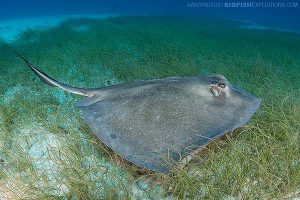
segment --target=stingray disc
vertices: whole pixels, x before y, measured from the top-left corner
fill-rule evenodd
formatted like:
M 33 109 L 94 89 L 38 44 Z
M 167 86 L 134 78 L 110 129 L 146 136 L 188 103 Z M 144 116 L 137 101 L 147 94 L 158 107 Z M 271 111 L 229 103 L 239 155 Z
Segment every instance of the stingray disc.
M 103 142 L 125 159 L 141 167 L 164 173 L 168 173 L 169 169 L 178 161 L 190 153 L 194 149 L 207 144 L 216 138 L 245 124 L 257 109 L 260 104 L 260 100 L 245 91 L 232 87 L 223 76 L 197 76 L 199 77 L 173 78 L 164 79 L 153 81 L 146 81 L 120 85 L 109 88 L 99 90 L 98 95 L 93 98 L 87 97 L 77 104 L 81 109 L 87 123 L 99 138 Z M 213 92 L 212 86 L 216 86 L 216 93 Z M 227 89 L 220 86 L 220 84 L 224 84 Z

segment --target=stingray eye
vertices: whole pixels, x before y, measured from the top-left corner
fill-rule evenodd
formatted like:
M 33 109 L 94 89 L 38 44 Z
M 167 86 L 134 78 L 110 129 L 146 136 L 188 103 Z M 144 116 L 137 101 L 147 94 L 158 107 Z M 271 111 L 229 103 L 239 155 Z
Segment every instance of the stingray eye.
M 225 88 L 226 86 L 226 84 L 224 83 L 219 83 L 218 86 L 222 88 Z

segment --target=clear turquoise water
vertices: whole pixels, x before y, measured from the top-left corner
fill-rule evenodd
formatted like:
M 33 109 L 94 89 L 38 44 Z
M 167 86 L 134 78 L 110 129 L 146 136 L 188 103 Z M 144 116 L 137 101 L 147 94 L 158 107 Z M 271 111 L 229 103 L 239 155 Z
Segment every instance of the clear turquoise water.
M 260 5 L 256 4 L 252 7 L 248 8 L 242 7 L 237 7 L 233 4 L 228 4 L 240 1 L 228 1 L 224 0 L 214 1 L 202 0 L 198 1 L 192 0 L 166 0 L 162 1 L 156 0 L 151 1 L 149 0 L 129 0 L 125 1 L 117 0 L 103 0 L 99 1 L 95 0 L 70 0 L 64 1 L 54 0 L 50 1 L 28 0 L 15 0 L 7 1 L 1 0 L 0 15 L 0 19 L 32 17 L 62 15 L 95 14 L 101 14 L 105 13 L 114 14 L 127 14 L 156 15 L 181 15 L 185 16 L 192 15 L 197 15 L 229 19 L 250 20 L 268 26 L 286 29 L 290 29 L 300 31 L 300 2 L 297 0 L 265 1 L 246 1 L 252 3 L 264 2 L 270 5 Z M 218 5 L 205 5 L 199 6 L 199 3 L 214 3 L 212 2 L 219 3 Z M 198 7 L 194 5 L 198 3 Z

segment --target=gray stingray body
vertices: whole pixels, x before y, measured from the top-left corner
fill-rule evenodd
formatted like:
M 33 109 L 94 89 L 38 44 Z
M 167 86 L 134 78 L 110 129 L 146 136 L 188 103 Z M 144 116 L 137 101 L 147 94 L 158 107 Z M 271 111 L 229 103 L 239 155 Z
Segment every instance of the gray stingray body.
M 19 55 L 36 74 L 43 80 L 50 85 L 59 87 L 70 92 L 86 96 L 76 104 L 81 110 L 87 123 L 100 140 L 125 159 L 141 167 L 164 173 L 168 173 L 175 163 L 196 149 L 229 132 L 244 125 L 260 106 L 260 99 L 241 89 L 231 86 L 224 76 L 220 75 L 187 77 L 178 77 L 155 80 L 141 81 L 125 84 L 118 85 L 97 89 L 85 89 L 72 87 L 58 82 L 32 66 L 23 56 Z

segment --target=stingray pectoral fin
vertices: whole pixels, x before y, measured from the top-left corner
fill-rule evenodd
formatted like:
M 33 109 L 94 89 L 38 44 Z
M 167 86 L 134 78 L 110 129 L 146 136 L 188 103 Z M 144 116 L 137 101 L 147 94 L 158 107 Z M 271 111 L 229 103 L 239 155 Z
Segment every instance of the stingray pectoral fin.
M 28 66 L 39 78 L 49 85 L 53 87 L 58 87 L 71 93 L 72 93 L 84 96 L 93 96 L 93 95 L 88 89 L 73 87 L 63 83 L 61 83 L 43 72 L 39 70 L 35 67 L 23 56 L 17 52 L 15 50 L 15 52 Z

